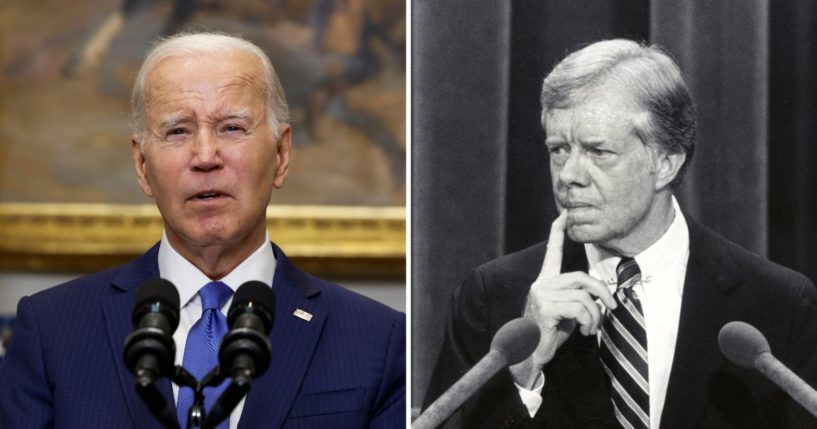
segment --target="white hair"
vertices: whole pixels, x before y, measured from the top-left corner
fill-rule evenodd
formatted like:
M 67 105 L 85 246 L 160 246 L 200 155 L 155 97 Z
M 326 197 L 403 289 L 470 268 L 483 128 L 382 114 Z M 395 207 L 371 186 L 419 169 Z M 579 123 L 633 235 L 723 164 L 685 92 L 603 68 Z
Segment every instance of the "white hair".
M 266 99 L 266 110 L 269 124 L 276 139 L 280 137 L 279 133 L 282 125 L 290 122 L 290 114 L 283 88 L 274 69 L 267 55 L 256 45 L 240 37 L 218 33 L 180 33 L 162 40 L 148 52 L 147 56 L 137 74 L 132 93 L 132 129 L 139 142 L 140 146 L 144 146 L 144 137 L 146 133 L 145 92 L 146 79 L 150 72 L 164 59 L 170 57 L 185 57 L 230 52 L 245 52 L 255 55 L 262 66 Z

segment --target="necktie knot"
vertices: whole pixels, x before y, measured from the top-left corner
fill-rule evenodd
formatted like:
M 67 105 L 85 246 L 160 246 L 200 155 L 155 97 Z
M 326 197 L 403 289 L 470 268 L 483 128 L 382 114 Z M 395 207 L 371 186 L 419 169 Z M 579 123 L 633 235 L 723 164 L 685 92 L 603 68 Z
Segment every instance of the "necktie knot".
M 202 311 L 211 310 L 219 310 L 227 301 L 233 293 L 232 289 L 223 282 L 218 281 L 208 283 L 199 290 L 202 306 Z
M 635 259 L 628 257 L 623 257 L 616 268 L 618 287 L 620 289 L 629 289 L 641 279 L 641 271 Z

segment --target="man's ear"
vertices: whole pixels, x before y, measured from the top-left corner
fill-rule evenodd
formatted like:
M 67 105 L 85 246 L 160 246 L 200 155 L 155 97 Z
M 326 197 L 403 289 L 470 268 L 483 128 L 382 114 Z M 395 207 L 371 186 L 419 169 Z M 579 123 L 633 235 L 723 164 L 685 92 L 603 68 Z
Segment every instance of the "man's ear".
M 273 181 L 273 186 L 279 190 L 284 184 L 289 168 L 289 160 L 291 148 L 291 127 L 287 124 L 283 124 L 281 128 L 280 136 L 277 142 L 275 170 L 275 175 Z
M 131 136 L 132 151 L 132 155 L 138 183 L 140 187 L 147 196 L 152 197 L 154 196 L 152 190 L 146 171 L 146 160 L 136 135 L 135 134 Z
M 656 155 L 655 174 L 656 178 L 655 185 L 655 189 L 658 190 L 662 189 L 670 184 L 678 174 L 686 159 L 686 153 L 682 152 L 678 153 L 669 153 L 664 150 L 656 150 Z

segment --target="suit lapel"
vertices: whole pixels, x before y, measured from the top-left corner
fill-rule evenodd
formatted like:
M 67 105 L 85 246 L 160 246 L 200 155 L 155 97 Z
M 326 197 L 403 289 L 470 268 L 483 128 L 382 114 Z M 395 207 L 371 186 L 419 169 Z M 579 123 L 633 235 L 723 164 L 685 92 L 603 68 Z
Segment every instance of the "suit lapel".
M 281 427 L 299 390 L 319 340 L 324 323 L 328 316 L 329 309 L 319 297 L 319 290 L 315 280 L 296 269 L 277 246 L 273 245 L 277 263 L 273 286 L 277 299 L 273 327 L 269 337 L 272 345 L 272 356 L 269 371 L 253 383 L 247 396 L 239 425 L 241 429 L 258 427 L 273 428 Z M 297 309 L 312 315 L 309 321 L 294 315 Z
M 136 392 L 134 385 L 134 377 L 125 366 L 123 357 L 123 351 L 125 339 L 132 331 L 131 314 L 133 305 L 138 287 L 145 279 L 159 277 L 157 260 L 158 244 L 137 260 L 125 266 L 112 283 L 113 293 L 103 302 L 103 309 L 110 348 L 113 356 L 119 381 L 134 427 L 138 428 L 149 427 L 162 427 Z M 172 403 L 173 399 L 170 381 L 166 378 L 162 378 L 159 383 L 160 390 L 166 399 Z
M 715 251 L 708 244 L 713 241 L 706 236 L 712 234 L 690 219 L 689 223 L 690 239 L 690 253 L 685 279 L 677 339 L 661 423 L 661 427 L 695 427 L 707 402 L 709 377 L 726 363 L 718 347 L 718 333 L 724 324 L 738 318 L 741 312 L 739 307 L 729 296 L 738 284 L 738 277 L 732 262 L 724 257 L 723 253 Z

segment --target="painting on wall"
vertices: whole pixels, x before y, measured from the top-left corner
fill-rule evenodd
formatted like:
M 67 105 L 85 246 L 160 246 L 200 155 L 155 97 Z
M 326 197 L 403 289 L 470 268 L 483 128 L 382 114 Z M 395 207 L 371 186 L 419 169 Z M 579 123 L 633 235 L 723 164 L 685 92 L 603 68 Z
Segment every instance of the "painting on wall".
M 129 149 L 129 98 L 133 79 L 146 51 L 160 37 L 183 31 L 219 31 L 245 36 L 268 53 L 283 83 L 293 113 L 294 147 L 290 179 L 284 188 L 273 195 L 273 204 L 372 206 L 400 206 L 404 204 L 405 128 L 405 1 L 323 0 L 300 1 L 294 0 L 84 0 L 67 3 L 59 0 L 31 0 L 0 4 L 0 95 L 0 202 L 98 202 L 135 204 L 148 202 L 136 185 Z
M 271 208 L 277 207 L 294 244 L 302 243 L 305 257 L 316 251 L 311 242 L 340 227 L 348 236 L 320 253 L 327 256 L 372 243 L 376 227 L 387 227 L 390 257 L 404 257 L 405 193 L 405 0 L 81 0 L 69 2 L 53 0 L 0 1 L 0 227 L 8 238 L 0 247 L 0 270 L 21 263 L 14 258 L 28 251 L 47 255 L 61 239 L 78 253 L 83 243 L 93 245 L 117 235 L 120 228 L 149 225 L 155 236 L 158 213 L 130 210 L 153 203 L 137 187 L 130 152 L 130 92 L 135 75 L 148 49 L 158 38 L 180 32 L 217 31 L 243 36 L 267 52 L 283 84 L 293 117 L 293 151 L 287 184 L 272 194 Z M 365 258 L 379 257 L 381 249 L 361 252 Z M 32 250 L 39 233 L 43 235 L 40 250 Z M 128 222 L 141 216 L 147 219 L 141 224 Z M 280 224 L 271 218 L 270 229 Z

